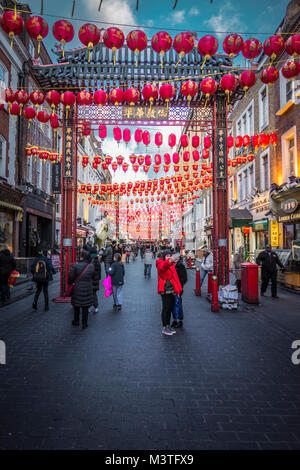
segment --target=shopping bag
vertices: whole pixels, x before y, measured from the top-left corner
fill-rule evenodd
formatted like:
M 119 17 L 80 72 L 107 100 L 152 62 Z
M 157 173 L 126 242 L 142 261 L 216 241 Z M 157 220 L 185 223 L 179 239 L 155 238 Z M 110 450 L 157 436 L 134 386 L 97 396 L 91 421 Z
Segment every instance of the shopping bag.
M 10 288 L 12 288 L 16 282 L 16 281 L 20 274 L 16 270 L 12 270 L 14 271 L 11 271 L 8 281 L 8 284 Z
M 104 280 L 102 283 L 104 285 L 105 289 L 104 297 L 108 297 L 112 295 L 112 290 L 111 277 L 109 274 Z
M 175 296 L 175 303 L 173 313 L 174 320 L 179 320 L 183 318 L 182 300 L 183 299 L 179 296 Z

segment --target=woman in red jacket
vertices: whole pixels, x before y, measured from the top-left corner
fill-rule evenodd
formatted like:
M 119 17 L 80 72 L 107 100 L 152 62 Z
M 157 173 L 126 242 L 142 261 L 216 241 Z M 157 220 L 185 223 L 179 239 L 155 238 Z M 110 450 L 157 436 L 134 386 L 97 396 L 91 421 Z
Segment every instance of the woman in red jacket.
M 166 335 L 172 335 L 176 333 L 176 331 L 170 327 L 170 323 L 171 313 L 173 312 L 175 299 L 175 295 L 179 296 L 182 290 L 182 287 L 179 280 L 175 267 L 176 260 L 171 255 L 171 251 L 166 251 L 162 253 L 162 258 L 157 259 L 156 263 L 158 278 L 158 292 L 161 296 L 162 302 L 162 320 L 163 328 L 162 333 Z

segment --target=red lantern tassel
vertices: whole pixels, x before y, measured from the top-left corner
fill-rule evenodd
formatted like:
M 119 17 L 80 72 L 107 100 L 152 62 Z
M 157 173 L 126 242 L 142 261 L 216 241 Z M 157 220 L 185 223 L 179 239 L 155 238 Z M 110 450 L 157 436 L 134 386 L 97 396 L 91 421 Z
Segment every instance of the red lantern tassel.
M 176 69 L 178 65 L 181 61 L 185 54 L 183 51 L 181 52 L 180 53 L 180 57 L 175 66 Z

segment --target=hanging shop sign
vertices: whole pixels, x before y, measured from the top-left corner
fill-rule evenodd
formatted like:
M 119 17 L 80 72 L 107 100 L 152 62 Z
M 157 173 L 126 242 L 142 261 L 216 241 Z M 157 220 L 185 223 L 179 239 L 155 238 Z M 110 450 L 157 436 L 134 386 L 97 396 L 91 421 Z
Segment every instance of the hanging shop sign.
M 136 121 L 145 120 L 156 120 L 160 121 L 169 119 L 169 110 L 165 107 L 160 106 L 151 108 L 139 106 L 122 106 L 122 118 L 125 120 L 138 120 Z
M 216 151 L 217 153 L 216 157 L 217 169 L 217 178 L 221 179 L 226 178 L 227 164 L 227 154 L 226 133 L 226 129 L 219 128 L 221 129 L 217 129 L 217 136 L 216 141 L 217 147 Z
M 279 244 L 279 239 L 278 222 L 275 220 L 271 220 L 270 223 L 271 241 L 271 246 L 273 247 L 277 247 Z
M 297 209 L 298 205 L 298 201 L 295 199 L 288 199 L 288 200 L 281 203 L 281 208 L 286 214 L 290 214 L 294 212 Z
M 61 163 L 59 162 L 52 164 L 52 193 L 55 194 L 61 194 Z
M 63 177 L 66 178 L 72 178 L 73 176 L 74 144 L 74 131 L 70 125 L 67 125 L 68 124 L 68 120 L 66 120 L 66 124 L 64 135 L 64 148 L 63 171 Z

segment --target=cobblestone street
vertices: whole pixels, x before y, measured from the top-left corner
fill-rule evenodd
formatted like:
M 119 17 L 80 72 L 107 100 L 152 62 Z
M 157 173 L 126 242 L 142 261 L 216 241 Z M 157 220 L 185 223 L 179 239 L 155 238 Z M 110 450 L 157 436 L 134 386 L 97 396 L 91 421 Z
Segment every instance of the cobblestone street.
M 278 301 L 266 296 L 261 307 L 243 307 L 238 311 L 223 311 L 211 313 L 209 304 L 205 299 L 206 283 L 202 297 L 194 297 L 195 273 L 189 271 L 189 280 L 184 293 L 184 326 L 172 338 L 161 335 L 160 299 L 156 292 L 156 271 L 153 265 L 152 280 L 144 280 L 142 263 L 138 261 L 126 266 L 123 311 L 113 312 L 112 298 L 104 299 L 102 286 L 99 296 L 100 304 L 99 313 L 89 317 L 89 326 L 86 330 L 71 327 L 72 312 L 70 304 L 51 304 L 49 312 L 31 310 L 32 296 L 0 309 L 0 339 L 6 342 L 8 364 L 0 366 L 1 394 L 0 449 L 257 449 L 300 449 L 300 366 L 291 364 L 292 342 L 300 337 L 300 297 L 280 290 Z M 51 298 L 58 294 L 58 274 L 50 287 Z

